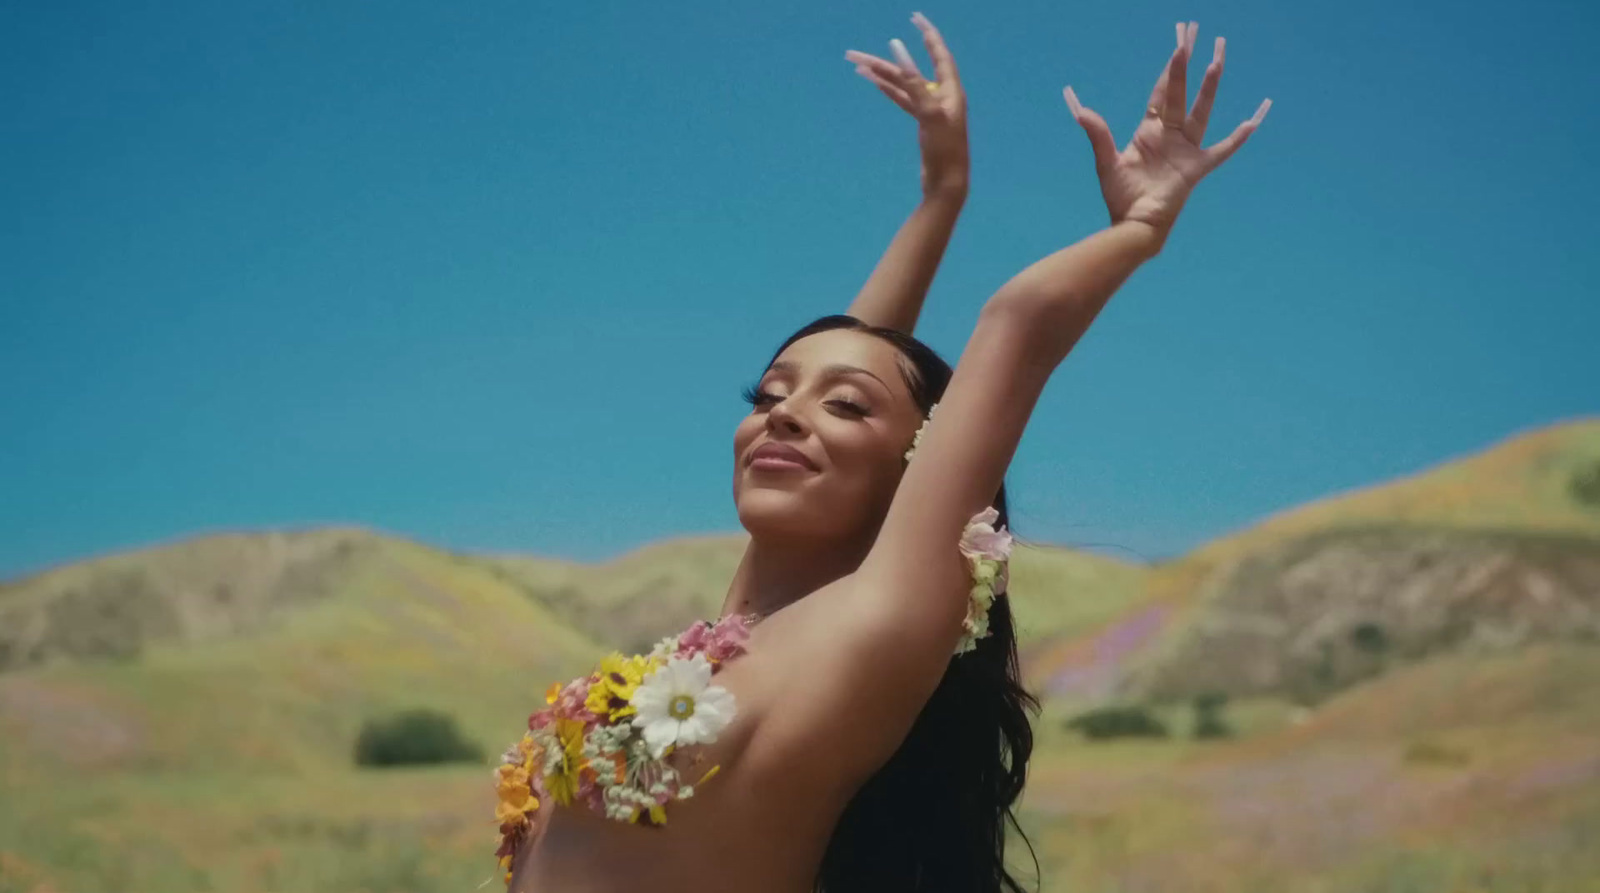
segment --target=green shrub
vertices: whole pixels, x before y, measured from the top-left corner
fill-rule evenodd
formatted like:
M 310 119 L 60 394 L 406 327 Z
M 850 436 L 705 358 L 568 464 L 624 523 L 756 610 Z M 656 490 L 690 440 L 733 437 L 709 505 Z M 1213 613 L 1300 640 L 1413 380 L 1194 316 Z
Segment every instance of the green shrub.
M 1207 693 L 1195 697 L 1192 703 L 1194 718 L 1192 736 L 1196 739 L 1215 739 L 1232 737 L 1233 729 L 1221 715 L 1228 699 L 1226 693 Z
M 1090 740 L 1103 740 L 1127 737 L 1142 737 L 1165 738 L 1169 735 L 1166 726 L 1145 708 L 1137 705 L 1101 707 L 1084 712 L 1066 721 L 1065 726 L 1068 730 L 1077 731 Z
M 1591 507 L 1600 508 L 1600 461 L 1595 461 L 1574 474 L 1569 482 L 1569 489 L 1572 496 L 1579 502 Z
M 1388 644 L 1388 638 L 1382 626 L 1373 622 L 1362 622 L 1350 630 L 1350 642 L 1356 649 L 1371 654 L 1380 654 L 1387 650 Z
M 453 717 L 438 711 L 419 709 L 401 712 L 381 719 L 370 719 L 364 724 L 356 741 L 354 757 L 357 764 L 363 766 L 387 766 L 482 761 L 484 757 L 482 748 L 462 735 Z

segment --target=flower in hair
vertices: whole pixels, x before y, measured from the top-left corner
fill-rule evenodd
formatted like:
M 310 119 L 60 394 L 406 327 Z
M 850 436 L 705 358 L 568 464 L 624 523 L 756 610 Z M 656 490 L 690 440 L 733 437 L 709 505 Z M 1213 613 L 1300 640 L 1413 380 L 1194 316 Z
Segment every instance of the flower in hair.
M 907 462 L 909 462 L 920 445 L 921 440 L 925 431 L 926 431 L 938 404 L 933 404 L 930 408 L 927 416 L 915 434 L 913 440 L 911 447 L 905 452 L 904 457 Z
M 973 518 L 966 527 L 961 538 L 960 549 L 971 569 L 972 581 L 962 635 L 957 645 L 956 655 L 976 649 L 977 641 L 989 635 L 989 613 L 995 598 L 1005 592 L 1008 581 L 1008 567 L 1013 541 L 1012 535 L 1003 527 L 996 529 L 993 525 L 998 519 L 998 510 L 989 506 Z

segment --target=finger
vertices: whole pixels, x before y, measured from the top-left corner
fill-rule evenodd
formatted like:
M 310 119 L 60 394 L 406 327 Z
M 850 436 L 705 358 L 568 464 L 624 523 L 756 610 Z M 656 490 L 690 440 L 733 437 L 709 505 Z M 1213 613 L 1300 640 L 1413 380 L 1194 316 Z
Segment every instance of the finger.
M 916 80 L 925 80 L 916 62 L 902 41 L 897 38 L 890 41 L 890 47 L 893 54 L 900 67 L 907 75 Z
M 1184 123 L 1187 106 L 1186 71 L 1191 28 L 1184 23 L 1178 23 L 1176 28 L 1177 38 L 1177 47 L 1169 62 L 1165 95 L 1161 106 L 1160 117 L 1166 126 L 1181 129 Z
M 1171 70 L 1171 58 L 1163 67 L 1147 103 L 1146 114 L 1152 116 L 1159 116 L 1165 104 L 1167 92 L 1167 86 Z
M 1271 99 L 1265 99 L 1251 118 L 1241 124 L 1228 136 L 1205 151 L 1208 171 L 1213 170 L 1226 161 L 1234 152 L 1238 150 L 1258 128 L 1272 105 Z
M 959 75 L 954 58 L 936 27 L 922 13 L 918 12 L 912 15 L 912 23 L 921 31 L 925 46 L 933 62 L 937 79 L 941 83 L 950 83 L 959 86 Z
M 907 112 L 916 115 L 916 109 L 906 91 L 897 85 L 890 82 L 869 68 L 862 66 L 858 66 L 855 71 L 864 78 L 875 84 L 881 92 Z
M 1113 136 L 1108 125 L 1100 115 L 1082 105 L 1072 88 L 1068 85 L 1063 92 L 1064 98 L 1073 116 L 1088 135 L 1094 155 L 1097 169 L 1103 169 L 1115 163 L 1118 154 Z
M 850 50 L 845 53 L 845 58 L 859 67 L 868 68 L 883 79 L 900 88 L 909 92 L 913 85 L 909 76 L 901 66 L 887 60 L 860 51 Z
M 1199 145 L 1207 128 L 1215 97 L 1225 63 L 1225 39 L 1219 36 L 1215 39 L 1213 59 L 1206 69 L 1202 83 L 1185 125 L 1184 131 L 1191 141 Z
M 1177 56 L 1182 52 L 1187 41 L 1187 26 L 1180 22 L 1177 27 L 1177 45 L 1173 55 L 1163 67 L 1153 88 L 1147 104 L 1146 117 L 1159 118 L 1163 117 L 1168 98 L 1169 85 Z

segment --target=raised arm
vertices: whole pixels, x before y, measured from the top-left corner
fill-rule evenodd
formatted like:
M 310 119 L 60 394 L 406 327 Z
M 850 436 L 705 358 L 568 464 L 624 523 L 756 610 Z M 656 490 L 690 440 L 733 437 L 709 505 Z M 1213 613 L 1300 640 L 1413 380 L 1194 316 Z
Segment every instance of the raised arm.
M 911 333 L 967 196 L 969 169 L 965 98 L 953 58 L 934 25 L 919 13 L 912 17 L 932 59 L 937 81 L 927 81 L 900 40 L 891 41 L 896 63 L 853 50 L 845 53 L 860 75 L 873 82 L 888 98 L 918 120 L 922 165 L 922 201 L 903 224 L 847 312 L 867 323 Z
M 1192 109 L 1186 110 L 1186 66 L 1198 28 L 1179 23 L 1178 44 L 1155 87 L 1146 114 L 1129 144 L 1119 152 L 1103 119 L 1081 105 L 1069 87 L 1065 96 L 1074 116 L 1089 136 L 1112 225 L 1108 228 L 1040 260 L 1009 281 L 987 303 L 931 423 L 905 475 L 873 549 L 858 574 L 863 595 L 893 617 L 897 646 L 882 667 L 909 685 L 932 691 L 959 634 L 966 596 L 965 569 L 953 546 L 968 519 L 993 499 L 1043 386 L 1117 288 L 1144 262 L 1159 252 L 1193 187 L 1237 150 L 1261 122 L 1269 103 L 1227 137 L 1207 149 L 1201 143 L 1222 67 L 1223 47 L 1221 40 Z

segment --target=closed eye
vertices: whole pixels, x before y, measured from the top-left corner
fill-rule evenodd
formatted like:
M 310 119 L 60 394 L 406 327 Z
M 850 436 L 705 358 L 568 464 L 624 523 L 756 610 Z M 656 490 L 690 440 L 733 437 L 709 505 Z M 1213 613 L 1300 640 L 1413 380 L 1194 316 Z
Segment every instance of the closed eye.
M 782 398 L 777 395 L 756 386 L 748 386 L 742 390 L 742 399 L 753 407 L 765 407 L 779 402 Z
M 870 414 L 868 410 L 863 406 L 852 401 L 844 399 L 835 399 L 826 401 L 826 405 L 831 406 L 853 415 L 859 418 L 864 418 Z

